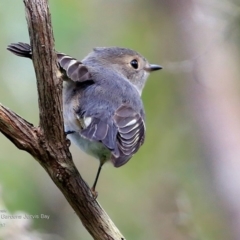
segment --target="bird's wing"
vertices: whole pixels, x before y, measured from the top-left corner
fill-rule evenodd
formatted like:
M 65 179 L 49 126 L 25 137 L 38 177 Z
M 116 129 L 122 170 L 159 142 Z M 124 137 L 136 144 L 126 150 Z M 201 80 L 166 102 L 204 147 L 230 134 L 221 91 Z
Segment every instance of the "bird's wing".
M 144 114 L 137 113 L 133 108 L 127 105 L 121 105 L 117 110 L 114 115 L 114 121 L 116 125 L 118 130 L 117 137 L 117 147 L 113 153 L 112 159 L 111 159 L 115 167 L 119 167 L 126 163 L 138 150 L 143 143 L 145 138 L 145 131 Z
M 80 133 L 82 137 L 83 137 L 91 141 L 95 141 L 102 142 L 106 147 L 107 148 L 112 151 L 115 149 L 116 143 L 117 129 L 112 120 L 112 119 L 108 118 L 109 114 L 107 111 L 103 111 L 95 114 L 91 114 L 89 117 L 87 113 L 82 116 L 77 115 L 77 117 L 81 123 L 83 127 L 83 128 Z
M 61 53 L 57 53 L 58 61 L 59 64 L 62 70 L 63 69 L 65 71 L 65 75 L 71 80 L 75 82 L 86 82 L 84 81 L 92 80 L 91 75 L 89 72 L 87 67 L 81 62 L 65 54 Z
M 75 82 L 83 82 L 89 80 L 91 80 L 91 76 L 89 72 L 87 67 L 82 63 L 74 58 L 62 53 L 57 53 L 57 57 L 59 65 L 64 74 L 65 75 L 71 80 Z M 32 50 L 30 45 L 26 43 L 22 43 L 20 42 L 18 43 L 14 43 L 9 45 L 7 48 L 9 51 L 18 56 L 32 59 Z
M 141 145 L 143 144 L 145 136 L 145 127 L 143 113 L 142 115 L 138 113 L 131 107 L 127 105 L 122 105 L 117 109 L 112 118 L 106 118 L 107 114 L 102 112 L 90 117 L 87 116 L 83 118 L 85 122 L 85 128 L 80 132 L 81 136 L 88 139 L 92 141 L 98 141 L 103 143 L 112 153 L 111 161 L 112 161 L 115 167 L 119 167 L 123 165 L 131 158 L 133 154 L 137 152 Z

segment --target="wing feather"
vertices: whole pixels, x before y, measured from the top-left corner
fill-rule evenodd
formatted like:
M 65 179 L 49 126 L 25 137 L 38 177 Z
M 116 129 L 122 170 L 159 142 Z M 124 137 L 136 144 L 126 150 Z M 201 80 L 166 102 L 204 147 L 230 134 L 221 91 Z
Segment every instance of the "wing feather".
M 85 111 L 85 115 L 80 117 L 91 118 L 91 123 L 85 128 L 80 132 L 81 136 L 90 140 L 91 141 L 95 141 L 102 142 L 105 147 L 109 149 L 112 153 L 111 161 L 112 161 L 115 167 L 119 167 L 126 163 L 138 150 L 143 143 L 145 136 L 145 132 L 144 115 L 136 112 L 134 109 L 127 105 L 123 105 L 117 109 L 112 118 L 108 117 L 108 112 L 106 111 L 99 112 L 94 115 L 89 116 Z
M 106 118 L 107 114 L 107 113 L 103 111 L 104 112 L 98 113 L 94 116 L 91 116 L 91 122 L 87 127 L 83 129 L 80 133 L 83 137 L 88 139 L 91 141 L 97 141 L 101 142 L 110 150 L 114 150 L 115 148 L 116 143 L 117 129 L 114 125 L 112 120 L 108 118 Z
M 115 113 L 114 118 L 115 123 L 118 129 L 117 139 L 117 143 L 118 151 L 121 153 L 117 156 L 113 154 L 112 161 L 115 167 L 119 167 L 126 163 L 132 156 L 133 154 L 137 152 L 141 145 L 143 144 L 145 136 L 145 131 L 144 116 L 138 113 L 132 108 L 131 107 L 126 105 L 121 105 Z
M 89 72 L 87 67 L 81 62 L 67 55 L 60 53 L 57 54 L 58 58 L 58 62 L 60 66 L 65 72 L 66 76 L 73 81 L 78 82 L 83 82 L 88 80 L 92 80 L 91 75 Z
M 87 67 L 81 62 L 65 54 L 61 53 L 57 53 L 57 57 L 60 67 L 63 71 L 64 75 L 65 75 L 70 79 L 73 81 L 78 82 L 83 82 L 89 80 L 93 80 L 91 79 L 91 75 L 89 72 Z M 32 50 L 30 45 L 26 43 L 18 42 L 20 43 L 16 43 L 10 44 L 7 48 L 8 50 L 18 56 L 32 59 Z

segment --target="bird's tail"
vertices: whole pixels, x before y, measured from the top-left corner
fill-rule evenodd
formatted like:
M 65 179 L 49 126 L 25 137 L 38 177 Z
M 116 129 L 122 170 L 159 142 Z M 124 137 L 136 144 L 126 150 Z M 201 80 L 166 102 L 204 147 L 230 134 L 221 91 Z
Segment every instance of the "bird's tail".
M 14 54 L 21 57 L 24 57 L 32 59 L 32 55 L 31 46 L 29 44 L 20 42 L 18 43 L 13 43 L 8 46 L 7 49 L 8 50 Z

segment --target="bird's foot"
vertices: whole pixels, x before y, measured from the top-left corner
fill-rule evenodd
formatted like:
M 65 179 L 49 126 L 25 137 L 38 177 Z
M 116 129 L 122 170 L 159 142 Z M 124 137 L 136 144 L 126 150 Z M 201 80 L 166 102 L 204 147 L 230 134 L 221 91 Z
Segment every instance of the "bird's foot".
M 66 131 L 65 134 L 67 135 L 75 133 L 75 131 Z
M 91 188 L 91 192 L 93 196 L 94 200 L 96 200 L 98 196 L 98 192 L 94 190 L 96 189 L 95 188 Z

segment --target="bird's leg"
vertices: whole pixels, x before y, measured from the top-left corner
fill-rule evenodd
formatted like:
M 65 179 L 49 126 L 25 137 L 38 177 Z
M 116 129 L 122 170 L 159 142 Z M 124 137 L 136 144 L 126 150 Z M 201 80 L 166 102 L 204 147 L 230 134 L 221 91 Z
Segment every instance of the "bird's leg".
M 100 160 L 100 163 L 97 173 L 94 183 L 91 189 L 93 195 L 95 199 L 97 198 L 98 194 L 97 190 L 96 192 L 95 190 L 98 180 L 102 167 L 103 164 Z

